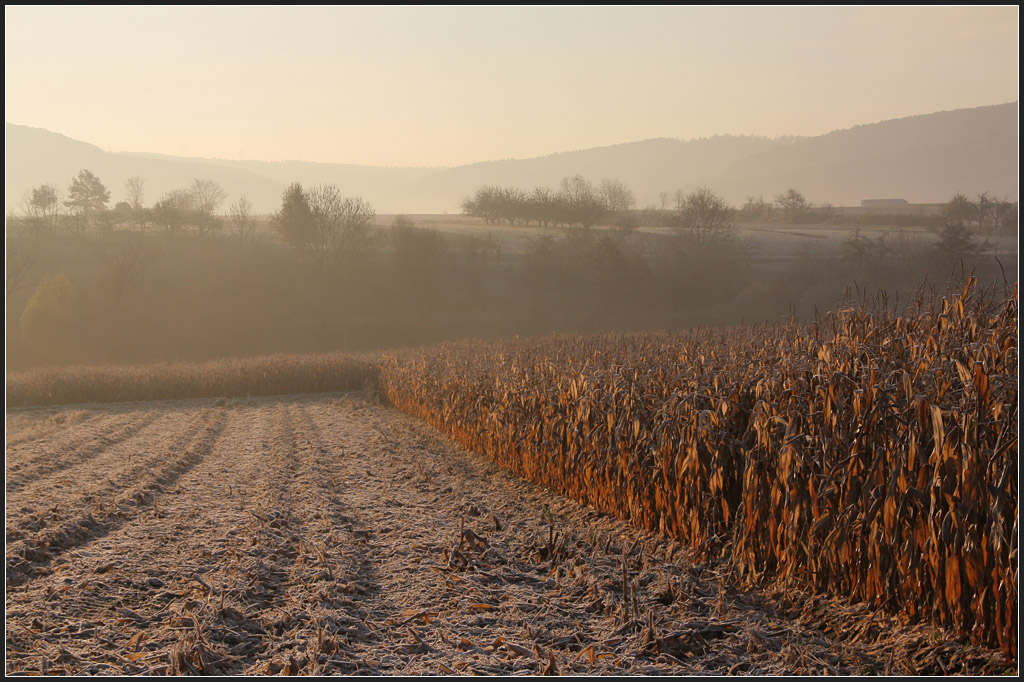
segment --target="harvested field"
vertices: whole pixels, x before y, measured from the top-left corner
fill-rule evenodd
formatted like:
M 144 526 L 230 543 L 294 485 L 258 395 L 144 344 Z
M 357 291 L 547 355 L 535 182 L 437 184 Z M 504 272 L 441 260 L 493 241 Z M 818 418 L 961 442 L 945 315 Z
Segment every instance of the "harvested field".
M 680 544 L 633 527 L 510 475 L 482 457 L 467 452 L 420 421 L 352 393 L 321 396 L 186 401 L 16 410 L 7 415 L 6 673 L 93 674 L 543 674 L 1000 673 L 1017 666 L 997 650 L 963 645 L 932 625 L 908 625 L 866 607 L 794 590 L 764 592 L 739 589 L 726 562 L 697 564 Z

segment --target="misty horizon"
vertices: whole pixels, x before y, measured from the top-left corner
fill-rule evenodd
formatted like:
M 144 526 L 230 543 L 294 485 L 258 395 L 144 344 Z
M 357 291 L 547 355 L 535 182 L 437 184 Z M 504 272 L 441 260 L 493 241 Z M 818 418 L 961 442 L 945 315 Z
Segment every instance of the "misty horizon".
M 828 135 L 875 124 L 915 119 L 932 114 L 940 114 L 995 107 L 1018 105 L 1018 100 L 1003 102 L 987 103 L 947 110 L 912 114 L 896 118 L 861 122 L 846 128 L 839 128 L 817 134 L 803 134 L 798 132 L 775 135 L 766 135 L 736 131 L 720 132 L 697 136 L 673 135 L 664 134 L 650 137 L 612 141 L 587 147 L 563 148 L 532 155 L 516 155 L 497 158 L 478 158 L 454 164 L 426 163 L 421 164 L 411 163 L 378 164 L 353 162 L 345 159 L 317 160 L 296 157 L 272 158 L 257 158 L 249 156 L 220 156 L 197 153 L 179 154 L 155 151 L 151 149 L 116 149 L 106 148 L 94 141 L 76 139 L 59 130 L 53 130 L 34 124 L 5 121 L 7 125 L 40 130 L 72 140 L 92 145 L 105 152 L 117 155 L 188 160 L 246 162 L 277 164 L 297 163 L 315 165 L 334 165 L 389 169 L 394 168 L 425 170 L 445 170 L 501 161 L 522 161 L 574 153 L 593 151 L 644 143 L 666 141 L 688 144 L 725 139 L 753 140 L 790 143 Z
M 806 193 L 812 202 L 854 207 L 867 198 L 900 197 L 911 203 L 945 202 L 956 191 L 972 194 L 988 192 L 1001 199 L 1016 201 L 1018 103 L 1014 103 L 923 114 L 849 128 L 814 137 L 765 138 L 752 135 L 727 135 L 681 140 L 663 137 L 574 151 L 555 152 L 526 159 L 492 159 L 454 167 L 380 167 L 351 164 L 295 161 L 233 160 L 148 153 L 107 152 L 91 142 L 75 140 L 62 133 L 6 123 L 7 211 L 18 211 L 28 189 L 41 183 L 59 185 L 83 168 L 91 169 L 116 189 L 130 176 L 142 176 L 153 198 L 204 176 L 219 182 L 233 199 L 246 195 L 260 213 L 271 212 L 289 182 L 338 184 L 348 193 L 363 196 L 381 213 L 458 213 L 460 202 L 482 184 L 515 185 L 525 190 L 557 184 L 563 178 L 579 174 L 594 180 L 615 179 L 631 186 L 641 207 L 659 204 L 659 196 L 706 186 L 719 192 L 736 207 L 750 197 L 770 197 L 794 187 Z M 942 163 L 945 158 L 957 158 L 957 163 Z

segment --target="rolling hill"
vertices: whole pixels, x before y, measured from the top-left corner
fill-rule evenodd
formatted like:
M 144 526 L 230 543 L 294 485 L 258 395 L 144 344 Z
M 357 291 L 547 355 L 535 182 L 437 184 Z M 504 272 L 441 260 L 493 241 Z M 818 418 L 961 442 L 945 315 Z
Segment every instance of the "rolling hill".
M 814 137 L 767 138 L 727 135 L 685 141 L 659 138 L 525 159 L 490 160 L 452 168 L 392 168 L 293 161 L 279 162 L 223 160 L 134 153 L 113 153 L 54 132 L 6 123 L 6 211 L 17 211 L 30 188 L 49 182 L 64 190 L 78 171 L 87 167 L 110 188 L 113 202 L 122 198 L 124 180 L 136 174 L 146 179 L 146 204 L 151 204 L 167 191 L 189 185 L 194 177 L 219 181 L 231 200 L 244 193 L 261 213 L 275 211 L 286 184 L 294 181 L 309 184 L 334 183 L 346 194 L 363 196 L 381 213 L 413 212 L 424 213 L 458 212 L 461 200 L 483 184 L 514 185 L 528 190 L 536 186 L 556 186 L 561 178 L 579 173 L 595 182 L 603 178 L 621 179 L 633 189 L 641 206 L 659 203 L 659 192 L 686 191 L 704 185 L 722 194 L 735 205 L 759 195 L 769 199 L 793 186 L 812 201 L 855 206 L 864 198 L 901 197 L 913 203 L 944 202 L 958 190 L 970 195 L 984 192 L 1013 201 L 1018 200 L 1018 102 L 922 115 L 857 126 Z

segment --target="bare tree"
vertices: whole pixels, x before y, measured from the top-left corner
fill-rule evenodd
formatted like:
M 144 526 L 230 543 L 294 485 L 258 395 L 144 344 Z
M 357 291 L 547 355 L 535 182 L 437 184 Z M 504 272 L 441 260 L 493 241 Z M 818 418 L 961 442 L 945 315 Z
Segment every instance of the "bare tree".
M 613 179 L 603 179 L 600 183 L 599 188 L 599 192 L 606 208 L 612 212 L 618 213 L 630 210 L 636 203 L 636 199 L 634 193 L 624 182 Z
M 344 254 L 351 255 L 360 253 L 372 247 L 374 243 L 373 225 L 376 215 L 375 211 L 369 203 L 361 197 L 348 197 L 343 203 L 343 215 L 341 248 Z
M 994 208 L 994 203 L 989 192 L 983 192 L 978 195 L 976 204 L 977 210 L 976 218 L 980 229 L 984 229 L 990 214 Z
M 165 193 L 153 206 L 152 213 L 154 222 L 169 232 L 173 232 L 182 228 L 187 224 L 190 215 L 194 209 L 194 197 L 191 191 L 183 189 L 176 189 Z
M 231 223 L 235 230 L 241 243 L 246 244 L 252 244 L 254 240 L 255 222 L 252 212 L 252 205 L 245 195 L 241 195 L 231 206 L 229 210 Z
M 216 181 L 195 178 L 190 188 L 193 198 L 194 216 L 196 227 L 201 234 L 219 227 L 219 223 L 215 214 L 217 209 L 226 198 L 227 194 Z
M 1017 204 L 1004 200 L 996 200 L 994 203 L 993 212 L 994 230 L 998 231 L 1002 228 L 1011 228 L 1018 223 L 1018 215 Z
M 312 246 L 319 258 L 326 260 L 329 256 L 336 255 L 346 257 L 363 251 L 369 247 L 372 241 L 372 227 L 376 214 L 370 204 L 360 197 L 343 197 L 335 185 L 325 184 L 313 188 L 306 193 L 309 209 L 312 216 L 313 230 Z
M 46 184 L 33 188 L 25 198 L 23 208 L 24 216 L 36 233 L 53 233 L 56 229 L 62 203 L 60 192 L 54 185 Z
M 792 188 L 781 194 L 775 196 L 775 203 L 778 204 L 781 210 L 791 222 L 795 222 L 801 216 L 807 212 L 810 208 L 810 204 L 803 194 Z
M 312 216 L 313 231 L 311 244 L 313 251 L 319 260 L 326 260 L 328 256 L 334 252 L 340 241 L 342 232 L 344 199 L 336 186 L 329 184 L 323 184 L 310 189 L 306 194 L 310 212 Z
M 572 223 L 577 223 L 585 227 L 589 227 L 597 223 L 606 210 L 597 191 L 589 180 L 578 174 L 574 176 L 563 178 L 560 184 L 560 196 L 566 203 Z
M 145 214 L 143 205 L 145 190 L 145 180 L 140 176 L 136 175 L 128 178 L 124 184 L 124 188 L 127 202 L 136 221 L 137 225 L 140 230 L 144 229 L 145 223 Z
M 503 199 L 503 189 L 495 185 L 486 185 L 477 189 L 474 195 L 463 200 L 461 207 L 464 214 L 481 218 L 488 224 L 497 224 L 505 217 L 502 213 Z
M 687 194 L 682 189 L 678 189 L 673 193 L 672 197 L 675 203 L 676 211 L 682 211 L 684 207 L 686 202 Z
M 124 183 L 124 188 L 126 200 L 131 208 L 137 209 L 142 207 L 145 193 L 145 180 L 140 176 L 136 175 L 128 178 Z
M 692 243 L 702 245 L 724 242 L 735 238 L 736 228 L 732 221 L 732 210 L 724 198 L 707 188 L 701 188 L 683 197 L 676 220 L 676 232 Z
M 337 187 L 331 184 L 323 184 L 302 193 L 308 209 L 311 226 L 307 243 L 314 256 L 318 283 L 321 321 L 325 324 L 330 317 L 338 313 L 339 308 L 336 304 L 339 283 L 354 276 L 362 257 L 370 242 L 372 224 L 376 213 L 362 198 L 343 197 Z
M 555 222 L 558 216 L 555 207 L 557 196 L 550 188 L 542 187 L 536 187 L 529 195 L 527 201 L 527 213 L 529 217 L 527 223 L 530 220 L 536 220 L 538 224 L 545 227 L 549 224 Z
M 528 224 L 530 217 L 530 211 L 528 203 L 528 195 L 521 189 L 514 187 L 503 188 L 501 195 L 501 201 L 503 217 L 512 225 L 519 223 L 524 223 Z
M 563 178 L 560 184 L 560 192 L 568 199 L 570 206 L 574 208 L 597 198 L 596 192 L 591 182 L 587 180 L 581 175 L 577 175 Z
M 977 219 L 978 215 L 978 205 L 972 202 L 964 193 L 957 191 L 948 203 L 943 207 L 942 214 L 946 222 L 946 229 L 951 224 L 968 225 Z

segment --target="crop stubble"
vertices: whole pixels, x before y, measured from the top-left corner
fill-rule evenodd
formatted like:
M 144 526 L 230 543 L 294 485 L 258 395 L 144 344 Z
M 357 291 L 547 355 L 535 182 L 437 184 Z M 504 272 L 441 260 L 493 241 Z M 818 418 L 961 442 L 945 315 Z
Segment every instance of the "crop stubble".
M 58 410 L 24 410 L 8 416 L 8 490 L 7 573 L 7 673 L 273 673 L 553 673 L 994 672 L 1003 661 L 995 651 L 961 646 L 928 626 L 906 626 L 863 607 L 793 591 L 738 591 L 725 563 L 696 564 L 678 543 L 649 534 L 513 477 L 410 417 L 353 395 L 148 403 L 80 409 L 63 424 Z

